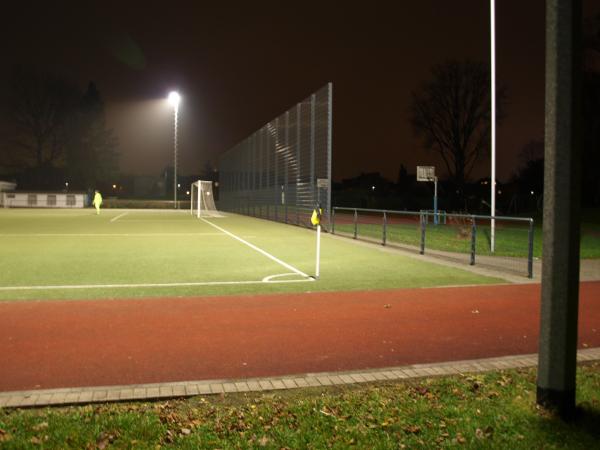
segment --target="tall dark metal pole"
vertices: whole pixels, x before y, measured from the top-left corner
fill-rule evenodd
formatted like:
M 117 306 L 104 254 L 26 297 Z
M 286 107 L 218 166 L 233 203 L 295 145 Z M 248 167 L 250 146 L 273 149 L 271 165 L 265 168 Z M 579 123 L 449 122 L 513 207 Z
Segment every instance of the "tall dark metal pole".
M 569 418 L 575 412 L 576 362 L 578 314 L 579 262 L 579 249 L 581 138 L 581 21 L 581 0 L 546 0 L 546 87 L 543 250 L 541 315 L 537 388 L 537 404 L 556 411 L 564 418 Z

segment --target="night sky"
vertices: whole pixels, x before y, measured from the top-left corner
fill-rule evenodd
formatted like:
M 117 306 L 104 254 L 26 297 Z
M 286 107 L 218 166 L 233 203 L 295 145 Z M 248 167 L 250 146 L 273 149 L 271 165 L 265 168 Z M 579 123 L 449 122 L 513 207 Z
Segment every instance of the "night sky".
M 333 175 L 335 180 L 376 171 L 395 181 L 401 162 L 413 173 L 417 164 L 437 165 L 443 177 L 442 163 L 415 138 L 408 120 L 410 93 L 428 78 L 432 65 L 451 59 L 490 62 L 489 0 L 421 0 L 401 2 L 358 2 L 353 6 L 346 2 L 243 2 L 242 6 L 227 2 L 114 2 L 24 2 L 3 12 L 1 86 L 4 94 L 11 67 L 17 63 L 33 65 L 74 79 L 83 90 L 89 81 L 94 81 L 104 98 L 109 124 L 120 140 L 121 170 L 124 174 L 158 174 L 173 161 L 172 110 L 164 100 L 171 89 L 178 89 L 184 99 L 180 107 L 179 172 L 185 174 L 199 173 L 209 160 L 216 166 L 218 155 L 329 81 L 333 82 Z M 543 140 L 544 76 L 544 0 L 496 0 L 497 80 L 508 88 L 507 118 L 498 127 L 497 148 L 498 178 L 505 182 L 520 162 L 517 154 L 529 140 Z M 600 1 L 584 1 L 584 11 L 587 16 L 600 12 Z M 473 176 L 489 176 L 489 157 L 478 166 Z

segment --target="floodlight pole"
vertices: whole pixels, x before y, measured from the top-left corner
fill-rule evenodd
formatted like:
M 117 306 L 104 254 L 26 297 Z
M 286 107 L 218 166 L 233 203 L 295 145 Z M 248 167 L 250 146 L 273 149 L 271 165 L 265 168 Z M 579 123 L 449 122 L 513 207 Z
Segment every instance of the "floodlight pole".
M 496 84 L 495 39 L 495 0 L 490 0 L 491 50 L 491 178 L 490 182 L 491 186 L 491 213 L 490 250 L 493 254 L 495 250 L 495 217 L 496 183 Z
M 177 160 L 178 138 L 177 134 L 178 130 L 178 107 L 180 100 L 180 95 L 174 91 L 169 94 L 168 100 L 174 108 L 174 170 L 173 174 L 174 180 L 174 209 L 177 209 Z
M 438 197 L 437 190 L 438 180 L 437 176 L 435 176 L 433 182 L 434 180 L 434 223 L 436 226 L 439 222 L 438 217 Z
M 178 104 L 175 104 L 174 109 L 174 208 L 177 209 L 177 152 L 178 142 L 177 138 L 178 112 Z

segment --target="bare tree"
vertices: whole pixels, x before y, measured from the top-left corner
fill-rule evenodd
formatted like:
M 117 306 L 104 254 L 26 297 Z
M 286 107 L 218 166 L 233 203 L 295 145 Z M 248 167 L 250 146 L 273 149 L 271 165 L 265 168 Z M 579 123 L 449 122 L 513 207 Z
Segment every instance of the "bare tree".
M 77 89 L 66 81 L 54 76 L 37 72 L 33 69 L 23 67 L 15 69 L 12 79 L 8 113 L 12 123 L 13 132 L 12 147 L 18 149 L 15 156 L 27 166 L 40 167 L 56 165 L 64 155 L 65 127 L 66 122 L 75 107 L 80 95 Z
M 78 189 L 93 187 L 98 183 L 114 176 L 118 168 L 117 140 L 113 132 L 106 127 L 104 107 L 100 94 L 93 83 L 89 84 L 86 92 L 82 93 L 76 85 L 67 80 L 29 68 L 20 67 L 14 70 L 7 111 L 9 126 L 7 151 L 14 166 L 19 168 L 39 185 L 52 185 L 52 171 L 68 177 L 71 186 Z M 45 178 L 51 182 L 45 183 Z
M 431 80 L 424 83 L 417 90 L 412 92 L 411 115 L 411 122 L 417 135 L 423 137 L 425 147 L 438 153 L 443 160 L 449 175 L 459 188 L 463 186 L 477 161 L 489 151 L 490 135 L 490 77 L 488 67 L 482 63 L 449 61 L 433 67 Z M 501 104 L 504 97 L 502 89 L 497 96 L 497 117 L 501 116 Z

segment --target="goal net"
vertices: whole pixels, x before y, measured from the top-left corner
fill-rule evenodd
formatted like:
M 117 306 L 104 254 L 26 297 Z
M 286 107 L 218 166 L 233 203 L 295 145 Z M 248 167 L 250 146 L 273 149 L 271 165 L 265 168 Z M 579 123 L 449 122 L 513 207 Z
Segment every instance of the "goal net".
M 215 205 L 211 181 L 205 181 L 199 180 L 191 184 L 191 209 L 190 213 L 197 216 L 199 219 L 201 216 L 210 217 L 222 217 L 217 210 Z

